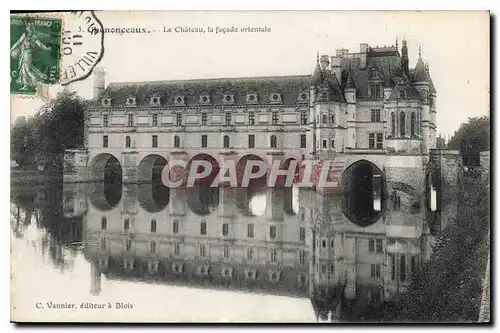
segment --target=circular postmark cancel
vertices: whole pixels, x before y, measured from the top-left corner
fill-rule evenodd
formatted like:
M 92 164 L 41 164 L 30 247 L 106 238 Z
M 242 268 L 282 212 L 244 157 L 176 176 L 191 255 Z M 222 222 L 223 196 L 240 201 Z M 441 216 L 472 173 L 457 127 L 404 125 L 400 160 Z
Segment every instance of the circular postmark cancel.
M 102 59 L 104 55 L 104 30 L 101 22 L 93 11 L 77 11 L 69 13 L 68 18 L 64 22 L 61 39 L 61 59 L 60 84 L 64 86 L 76 81 L 83 80 L 90 76 L 94 68 Z

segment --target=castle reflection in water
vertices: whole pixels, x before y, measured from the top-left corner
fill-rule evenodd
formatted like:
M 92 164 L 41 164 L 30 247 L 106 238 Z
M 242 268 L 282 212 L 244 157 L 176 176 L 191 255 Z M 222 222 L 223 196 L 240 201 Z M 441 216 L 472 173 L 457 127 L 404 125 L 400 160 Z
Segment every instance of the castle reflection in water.
M 360 226 L 350 221 L 343 212 L 344 199 L 339 196 L 326 196 L 309 189 L 300 188 L 232 188 L 228 187 L 212 188 L 202 185 L 192 188 L 169 188 L 154 184 L 109 186 L 102 184 L 65 184 L 62 198 L 52 200 L 62 203 L 61 211 L 66 226 L 73 225 L 75 230 L 66 232 L 74 239 L 65 239 L 65 244 L 81 241 L 85 258 L 91 263 L 90 292 L 97 296 L 101 291 L 101 280 L 103 275 L 108 279 L 185 285 L 197 288 L 229 289 L 247 292 L 310 298 L 316 315 L 323 318 L 330 314 L 337 316 L 346 311 L 359 313 L 394 299 L 407 288 L 411 274 L 430 254 L 432 239 L 425 217 L 425 210 L 402 197 L 387 206 L 381 217 L 371 225 Z M 49 213 L 54 213 L 54 207 L 46 207 Z

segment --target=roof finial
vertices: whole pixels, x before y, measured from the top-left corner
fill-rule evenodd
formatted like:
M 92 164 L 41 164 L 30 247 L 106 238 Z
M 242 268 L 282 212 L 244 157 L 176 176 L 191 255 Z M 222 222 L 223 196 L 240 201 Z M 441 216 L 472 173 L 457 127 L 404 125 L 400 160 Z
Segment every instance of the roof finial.
M 320 59 L 319 54 L 319 50 L 317 50 L 317 63 L 319 63 L 319 57 Z
M 421 59 L 421 44 L 419 47 L 419 59 Z
M 398 39 L 396 35 L 396 49 L 398 49 Z

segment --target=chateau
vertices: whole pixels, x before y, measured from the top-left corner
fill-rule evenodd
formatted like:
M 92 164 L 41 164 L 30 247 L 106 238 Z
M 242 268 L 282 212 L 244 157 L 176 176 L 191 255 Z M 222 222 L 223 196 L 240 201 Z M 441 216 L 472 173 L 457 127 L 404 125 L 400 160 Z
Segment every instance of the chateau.
M 361 43 L 359 53 L 350 53 L 345 49 L 336 50 L 336 56 L 318 55 L 314 71 L 310 74 L 298 76 L 141 82 L 133 83 L 112 83 L 105 87 L 104 70 L 96 70 L 94 86 L 95 99 L 87 111 L 85 144 L 88 151 L 89 180 L 102 180 L 104 167 L 111 157 L 120 164 L 123 171 L 123 181 L 132 183 L 150 180 L 153 167 L 174 159 L 206 159 L 216 164 L 228 160 L 261 159 L 270 165 L 276 159 L 284 161 L 295 159 L 300 162 L 305 159 L 332 160 L 335 169 L 343 170 L 362 156 L 370 155 L 374 164 L 381 170 L 386 162 L 385 156 L 427 156 L 430 149 L 435 148 L 436 136 L 436 93 L 428 68 L 420 56 L 414 68 L 410 68 L 406 40 L 400 50 L 398 46 L 376 47 Z

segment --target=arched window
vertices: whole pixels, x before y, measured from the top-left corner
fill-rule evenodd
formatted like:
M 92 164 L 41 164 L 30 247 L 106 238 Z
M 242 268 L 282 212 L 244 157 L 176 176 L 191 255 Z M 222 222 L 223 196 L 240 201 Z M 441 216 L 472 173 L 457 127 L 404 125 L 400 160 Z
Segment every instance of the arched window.
M 124 144 L 126 144 L 126 148 L 130 148 L 131 146 L 131 138 L 128 136 L 126 136 L 126 141 L 125 139 L 126 143 Z
M 224 136 L 223 139 L 223 147 L 225 148 L 229 148 L 230 145 L 229 138 L 228 136 Z
M 400 135 L 401 137 L 405 137 L 405 121 L 406 123 L 405 117 L 405 113 L 403 112 L 401 112 L 400 117 Z
M 178 136 L 174 136 L 174 146 L 175 148 L 179 148 L 180 146 L 180 138 Z
M 395 114 L 393 111 L 391 114 L 391 131 L 393 138 L 396 134 L 396 127 Z
M 270 140 L 270 147 L 273 148 L 277 148 L 277 139 L 275 135 L 271 135 Z
M 416 133 L 415 131 L 416 119 L 415 112 L 412 112 L 411 117 L 410 129 L 410 133 L 411 137 L 414 137 Z

